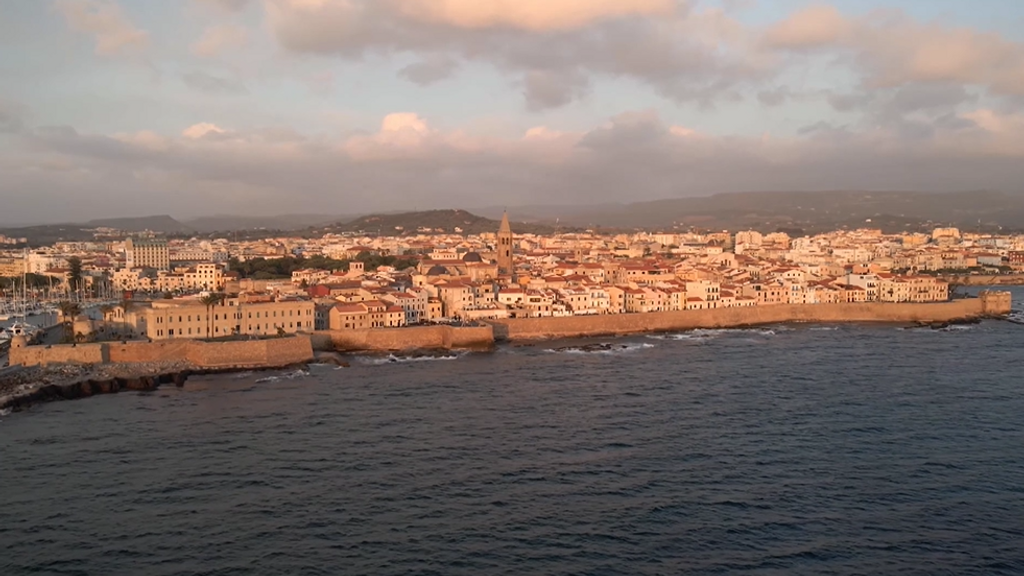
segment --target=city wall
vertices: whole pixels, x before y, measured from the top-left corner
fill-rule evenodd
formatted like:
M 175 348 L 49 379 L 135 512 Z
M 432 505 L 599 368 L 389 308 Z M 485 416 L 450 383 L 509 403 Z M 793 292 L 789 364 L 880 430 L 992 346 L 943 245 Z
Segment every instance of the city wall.
M 153 342 L 101 343 L 66 345 L 11 347 L 9 360 L 11 365 L 34 366 L 52 364 L 156 363 L 186 362 L 198 368 L 273 368 L 313 361 L 313 352 L 310 336 L 300 335 L 286 338 L 245 341 L 217 342 L 205 342 L 194 340 L 173 340 Z
M 1005 315 L 1010 312 L 1011 302 L 1008 292 L 987 292 L 978 297 L 939 303 L 874 303 L 779 305 L 652 313 L 497 320 L 492 322 L 497 339 L 520 340 L 578 337 L 683 330 L 702 328 L 724 328 L 792 322 L 832 323 L 841 322 L 940 322 Z
M 967 275 L 943 276 L 942 279 L 952 284 L 957 284 L 967 286 L 1009 286 L 1024 285 L 1024 274 L 1002 274 L 998 275 Z
M 494 342 L 493 328 L 489 325 L 474 327 L 458 327 L 437 325 L 394 328 L 379 328 L 352 330 L 318 331 L 313 336 L 313 345 L 316 350 L 360 351 L 398 351 L 440 349 L 473 349 L 490 348 Z

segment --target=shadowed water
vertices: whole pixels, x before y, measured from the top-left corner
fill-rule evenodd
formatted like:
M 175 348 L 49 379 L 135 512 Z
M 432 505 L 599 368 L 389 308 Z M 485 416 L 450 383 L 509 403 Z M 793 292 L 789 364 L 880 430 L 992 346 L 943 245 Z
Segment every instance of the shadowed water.
M 998 321 L 980 325 L 943 331 L 882 326 L 805 326 L 602 340 L 626 346 L 593 354 L 567 348 L 584 342 L 548 343 L 444 360 L 358 359 L 350 370 L 315 366 L 309 373 L 249 374 L 191 380 L 185 388 L 51 404 L 0 419 L 0 574 L 26 574 L 602 574 L 1024 574 L 1024 327 Z

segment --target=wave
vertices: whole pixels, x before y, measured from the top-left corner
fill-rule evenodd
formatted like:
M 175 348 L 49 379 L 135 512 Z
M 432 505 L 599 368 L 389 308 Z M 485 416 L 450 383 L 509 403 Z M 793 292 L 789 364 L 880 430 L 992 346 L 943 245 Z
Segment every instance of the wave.
M 12 413 L 13 409 L 9 408 L 5 409 L 0 409 L 0 417 L 4 417 L 9 415 Z
M 258 379 L 254 382 L 258 384 L 263 383 L 277 382 L 283 379 L 288 380 L 292 380 L 306 377 L 310 375 L 309 371 L 300 369 L 292 372 L 269 376 Z
M 835 331 L 839 330 L 839 326 L 816 326 L 818 327 L 813 327 L 809 329 L 812 331 Z
M 693 334 L 704 337 L 713 337 L 725 335 L 737 334 L 756 335 L 768 337 L 776 336 L 779 328 L 768 329 L 766 328 L 725 328 L 721 329 L 697 329 L 692 332 Z
M 654 348 L 655 344 L 643 343 L 625 343 L 621 344 L 603 343 L 578 346 L 569 346 L 552 349 L 547 349 L 544 351 L 549 353 L 572 354 L 613 354 L 626 353 L 645 349 Z
M 447 361 L 456 360 L 461 358 L 465 355 L 461 353 L 447 353 L 443 354 L 405 355 L 402 356 L 391 354 L 384 357 L 364 357 L 360 359 L 361 362 L 373 365 L 379 365 L 399 363 L 424 362 L 435 361 Z
M 706 336 L 699 335 L 691 333 L 671 333 L 667 334 L 653 334 L 645 336 L 650 339 L 659 340 L 684 341 L 688 340 L 697 341 L 702 341 L 708 339 Z

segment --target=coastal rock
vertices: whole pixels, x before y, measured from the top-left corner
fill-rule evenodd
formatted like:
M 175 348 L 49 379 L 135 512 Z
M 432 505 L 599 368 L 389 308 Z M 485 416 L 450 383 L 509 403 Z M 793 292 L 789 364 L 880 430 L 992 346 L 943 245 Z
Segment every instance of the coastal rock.
M 626 349 L 629 347 L 623 344 L 599 343 L 595 343 L 578 346 L 568 346 L 556 348 L 553 350 L 556 352 L 582 352 L 589 353 L 604 352 L 619 349 Z
M 350 363 L 346 361 L 342 355 L 336 352 L 324 351 L 314 352 L 314 359 L 315 363 L 333 365 L 346 368 L 350 367 Z

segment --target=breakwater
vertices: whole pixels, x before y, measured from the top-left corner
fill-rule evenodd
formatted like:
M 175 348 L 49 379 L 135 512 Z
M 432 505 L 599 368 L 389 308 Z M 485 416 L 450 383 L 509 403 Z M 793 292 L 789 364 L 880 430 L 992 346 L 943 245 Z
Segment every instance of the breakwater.
M 529 340 L 675 331 L 703 328 L 729 328 L 795 322 L 823 323 L 862 322 L 891 322 L 922 323 L 945 322 L 1006 315 L 1011 311 L 1011 298 L 1009 292 L 982 292 L 979 297 L 936 303 L 864 303 L 775 305 L 735 308 L 589 316 L 513 319 L 491 321 L 495 337 L 500 340 Z

